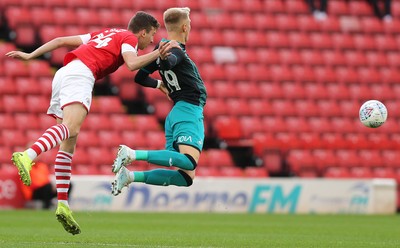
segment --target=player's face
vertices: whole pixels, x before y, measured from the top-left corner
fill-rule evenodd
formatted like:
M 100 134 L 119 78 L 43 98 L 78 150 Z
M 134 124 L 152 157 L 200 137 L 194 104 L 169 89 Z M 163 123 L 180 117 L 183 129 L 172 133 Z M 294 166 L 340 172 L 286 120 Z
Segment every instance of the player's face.
M 143 31 L 142 35 L 139 36 L 139 42 L 138 47 L 141 51 L 142 50 L 144 49 L 152 43 L 154 42 L 154 36 L 156 33 L 157 29 L 156 29 L 153 27 L 150 31 L 150 32 Z

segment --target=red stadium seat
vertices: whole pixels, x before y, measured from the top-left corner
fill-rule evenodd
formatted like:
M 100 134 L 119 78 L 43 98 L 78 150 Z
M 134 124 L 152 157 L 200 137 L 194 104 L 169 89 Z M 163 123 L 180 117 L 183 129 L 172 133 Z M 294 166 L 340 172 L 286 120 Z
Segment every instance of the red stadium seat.
M 127 130 L 126 131 L 122 131 L 121 137 L 122 139 L 123 144 L 124 144 L 134 149 L 143 149 L 148 147 L 148 142 L 145 136 L 145 132 L 141 131 Z
M 12 78 L 6 77 L 0 77 L 0 96 L 5 95 L 12 95 L 17 94 L 17 88 L 16 86 L 13 82 Z
M 341 133 L 336 133 L 330 132 L 332 133 L 322 133 L 321 135 L 321 139 L 322 147 L 326 149 L 342 149 L 347 148 L 347 141 L 346 141 Z
M 214 89 L 217 97 L 219 98 L 223 98 L 224 99 L 236 97 L 238 93 L 234 83 L 230 81 L 214 81 L 213 86 Z
M 317 133 L 326 133 L 334 131 L 330 121 L 330 120 L 327 119 L 329 118 L 323 117 L 319 115 L 319 116 L 316 117 L 312 117 L 308 118 L 308 123 L 310 127 L 310 129 Z
M 348 66 L 354 67 L 365 66 L 366 66 L 367 59 L 363 52 L 357 51 L 346 51 L 348 52 L 344 53 L 345 60 Z
M 304 86 L 299 83 L 295 82 L 283 82 L 281 87 L 282 87 L 284 98 L 289 99 L 294 99 L 292 100 L 300 99 L 304 99 L 305 97 L 305 92 L 303 87 Z
M 389 58 L 394 55 L 388 55 L 393 53 L 388 53 L 386 58 L 386 54 L 378 51 L 370 51 L 372 52 L 368 52 L 365 54 L 367 65 L 375 67 L 385 67 L 389 65 Z
M 373 168 L 373 170 L 372 170 L 374 178 L 391 178 L 396 179 L 396 174 L 393 168 L 387 167 L 375 167 L 377 168 Z
M 244 138 L 251 138 L 254 134 L 258 132 L 262 132 L 264 130 L 263 123 L 261 119 L 262 118 L 251 116 L 241 116 L 239 120 L 242 132 Z
M 252 116 L 257 116 L 259 117 L 271 115 L 273 112 L 272 106 L 270 104 L 267 100 L 261 99 L 250 99 L 248 103 L 250 108 L 250 112 Z
M 227 115 L 227 109 L 226 102 L 221 98 L 208 98 L 207 101 L 207 106 L 204 110 L 204 115 L 206 118 L 213 119 L 221 115 Z
M 253 15 L 242 11 L 238 12 L 236 12 L 232 13 L 232 25 L 235 29 L 244 30 L 248 29 L 251 26 L 255 25 L 255 19 Z M 234 3 L 233 2 L 229 0 L 224 0 L 227 1 L 230 3 Z M 192 16 L 191 14 L 191 18 L 192 20 Z
M 296 112 L 293 102 L 289 100 L 277 99 L 271 101 L 271 104 L 274 111 L 274 114 L 278 116 L 293 116 L 297 113 Z
M 225 71 L 227 75 L 227 79 L 233 81 L 249 80 L 248 79 L 248 74 L 249 74 L 245 65 L 239 64 L 229 64 L 225 66 Z
M 259 178 L 264 178 L 269 176 L 268 173 L 268 171 L 263 167 L 248 167 L 244 168 L 244 174 L 246 177 Z
M 312 48 L 311 41 L 308 34 L 307 34 L 303 32 L 290 32 L 288 35 L 288 37 L 291 48 L 298 49 L 305 49 Z
M 338 159 L 338 166 L 343 167 L 351 168 L 352 167 L 363 166 L 363 164 L 362 164 L 358 153 L 356 150 L 344 149 L 339 149 L 336 151 L 336 155 Z
M 1 113 L 0 111 L 0 130 L 11 130 L 15 129 L 16 125 L 15 119 L 13 115 L 13 113 Z
M 257 31 L 259 31 L 264 32 L 270 30 L 278 30 L 276 20 L 274 16 L 272 15 L 267 15 L 264 13 L 257 13 L 255 14 L 254 15 L 255 23 L 253 24 L 255 27 Z
M 280 58 L 278 53 L 277 50 L 273 49 L 265 48 L 258 48 L 256 51 L 256 56 L 258 63 L 265 64 L 265 65 L 278 64 L 280 63 Z
M 97 133 L 99 140 L 98 146 L 100 146 L 108 148 L 113 148 L 117 147 L 121 144 L 123 143 L 123 139 L 121 137 L 119 132 L 118 131 L 110 130 L 101 130 L 97 132 Z
M 208 15 L 203 17 L 206 18 L 207 18 L 207 22 L 210 23 L 212 23 L 212 26 L 217 29 L 221 30 L 221 32 L 224 32 L 224 30 L 229 30 L 234 31 L 236 30 L 232 29 L 232 16 L 226 12 L 221 12 L 220 14 L 216 15 Z
M 108 148 L 102 147 L 88 147 L 86 157 L 87 155 L 90 159 L 89 160 L 90 164 L 95 165 L 98 169 L 101 165 L 105 165 L 110 166 L 110 174 L 111 172 L 111 166 L 109 165 L 112 165 L 115 158 L 116 153 L 116 149 L 115 151 Z
M 391 52 L 386 54 L 388 63 L 391 66 L 396 67 L 400 67 L 400 53 L 398 52 Z
M 309 83 L 304 83 L 303 86 L 305 93 L 306 99 L 316 100 L 321 99 L 325 99 L 329 97 L 327 89 L 324 84 L 315 82 L 307 82 Z
M 82 128 L 83 129 L 99 131 L 100 130 L 110 130 L 112 129 L 112 125 L 110 120 L 108 116 L 104 114 L 100 114 L 93 113 L 89 114 L 83 123 Z
M 305 132 L 311 131 L 309 128 L 309 126 L 307 120 L 303 117 L 296 116 L 292 116 L 290 117 L 286 117 L 285 119 L 286 125 L 288 132 L 300 133 Z
M 351 12 L 349 12 L 349 7 L 347 2 L 340 0 L 330 0 L 329 2 L 328 0 L 328 5 L 327 9 L 329 10 L 329 14 L 340 16 L 343 15 L 347 15 Z
M 264 12 L 263 3 L 262 1 L 254 0 L 249 0 L 245 1 L 242 1 L 242 7 L 245 12 L 253 14 L 254 13 Z
M 370 168 L 361 166 L 362 167 L 353 167 L 349 169 L 350 171 L 350 176 L 354 178 L 361 178 L 359 179 L 367 178 L 371 178 L 373 177 L 372 170 Z
M 248 104 L 246 99 L 240 98 L 230 98 L 226 100 L 227 110 L 229 115 L 234 116 L 239 116 L 250 115 L 250 108 Z
M 386 34 L 381 35 L 377 34 L 379 35 L 375 35 L 375 40 L 377 49 L 380 51 L 386 52 L 395 51 L 397 52 L 399 48 L 397 44 L 395 39 L 390 35 L 386 35 Z
M 13 117 L 15 118 L 16 128 L 23 131 L 24 130 L 36 130 L 40 129 L 40 125 L 38 117 L 37 118 L 36 114 L 26 113 L 18 113 Z
M 167 99 L 163 99 L 165 100 L 158 100 L 152 103 L 152 107 L 153 106 L 155 110 L 154 114 L 158 120 L 165 120 L 165 119 L 171 110 L 173 106 L 173 103 Z
M 271 32 L 267 32 L 266 37 L 267 41 L 267 45 L 272 48 L 286 48 L 290 47 L 290 45 L 288 37 L 286 33 L 277 31 L 269 31 Z
M 384 30 L 383 25 L 384 22 L 383 22 L 375 17 L 376 16 L 365 16 L 367 17 L 362 17 L 360 20 L 361 28 L 364 33 L 373 33 L 371 34 L 378 33 L 383 33 Z M 368 5 L 369 9 L 369 12 L 371 12 L 370 7 Z
M 221 176 L 221 172 L 220 172 L 219 168 L 212 167 L 206 166 L 198 166 L 196 169 L 196 177 L 219 177 Z
M 229 141 L 230 140 L 237 140 L 241 138 L 242 136 L 242 128 L 239 121 L 237 117 L 231 116 L 216 116 L 212 124 L 217 138 Z
M 244 99 L 256 99 L 261 97 L 261 93 L 258 86 L 260 85 L 255 83 L 256 82 L 248 81 L 240 81 L 235 83 L 235 87 L 237 90 L 237 96 Z
M 216 149 L 208 149 L 207 152 L 208 159 L 208 163 L 210 167 L 234 167 L 235 165 L 231 155 L 228 150 Z
M 359 151 L 360 164 L 363 166 L 373 168 L 371 167 L 375 167 L 386 166 L 383 159 L 380 151 L 378 150 L 365 150 L 363 149 Z
M 1 130 L 2 143 L 1 141 L 0 143 L 1 143 L 8 147 L 17 147 L 17 146 L 26 148 L 26 147 L 28 144 L 29 140 L 27 140 L 27 138 L 23 130 Z
M 323 58 L 320 52 L 312 50 L 313 49 L 305 49 L 300 51 L 300 56 L 304 65 L 313 66 L 320 65 L 324 64 Z
M 226 177 L 244 177 L 244 173 L 243 169 L 242 169 L 238 167 L 221 167 L 219 168 L 221 176 Z
M 324 83 L 333 83 L 338 82 L 337 78 L 336 73 L 331 67 L 327 66 L 319 66 L 314 68 L 315 72 L 315 77 L 317 82 Z
M 92 112 L 96 113 L 96 112 L 100 113 L 109 114 L 120 114 L 125 113 L 125 110 L 123 105 L 121 101 L 118 97 L 112 96 L 97 96 L 99 97 L 94 97 L 92 103 Z M 96 106 L 95 108 L 93 107 Z
M 400 168 L 400 153 L 396 150 L 382 150 L 382 162 L 385 166 L 393 168 Z
M 263 1 L 264 8 L 263 10 L 267 13 L 284 13 L 286 12 L 286 8 L 283 2 L 284 1 L 276 0 L 271 0 L 269 1 Z
M 295 149 L 297 150 L 290 150 L 287 156 L 287 161 L 291 172 L 295 173 L 295 174 L 299 172 L 301 169 L 308 168 L 313 168 L 315 165 L 315 163 L 313 155 L 312 155 L 310 150 L 301 150 Z
M 194 46 L 189 48 L 190 49 L 188 52 L 190 56 L 191 54 L 192 59 L 197 63 L 213 63 L 214 61 L 213 55 L 211 50 L 209 47 L 199 46 Z
M 294 107 L 296 111 L 297 116 L 310 117 L 314 117 L 318 115 L 318 109 L 315 104 L 314 101 L 306 99 L 307 100 L 299 99 L 294 101 Z
M 372 16 L 373 14 L 372 8 L 371 7 L 368 3 L 367 1 L 351 1 L 347 4 L 349 4 L 349 11 L 351 15 L 358 16 Z
M 278 29 L 284 31 L 288 32 L 291 31 L 297 31 L 298 29 L 298 25 L 296 17 L 294 15 L 282 14 L 278 14 L 275 16 L 277 27 Z
M 3 103 L 5 112 L 7 113 L 26 112 L 27 108 L 26 102 L 23 96 L 19 95 L 4 95 L 3 98 Z
M 286 132 L 287 130 L 286 122 L 284 120 L 282 116 L 276 115 L 269 115 L 271 116 L 266 116 L 262 117 L 262 120 L 264 124 L 265 131 L 272 132 L 270 133 L 282 132 Z
M 316 102 L 317 108 L 318 106 L 320 116 L 327 117 L 329 117 L 340 116 L 341 114 L 340 108 L 338 104 L 335 100 L 325 100 L 321 99 L 323 100 L 319 100 Z
M 40 90 L 38 81 L 34 78 L 30 77 L 18 77 L 15 79 L 15 83 L 17 87 L 18 91 L 19 94 L 24 96 L 29 95 L 37 95 L 41 94 L 41 90 Z
M 165 149 L 165 145 L 166 141 L 165 139 L 165 135 L 163 131 L 148 131 L 150 132 L 145 132 L 145 137 L 147 141 L 147 143 L 148 149 L 153 150 L 161 150 Z
M 297 16 L 297 20 L 298 26 L 300 31 L 307 33 L 312 32 L 319 32 L 321 29 L 320 24 L 313 16 L 308 13 L 304 15 L 299 15 Z M 324 20 L 324 22 L 322 23 L 324 23 L 328 20 Z M 294 2 L 300 2 L 298 1 L 291 1 Z
M 278 52 L 280 59 L 281 63 L 285 65 L 297 65 L 301 64 L 301 59 L 300 55 L 297 50 L 286 49 L 282 49 Z
M 370 35 L 366 34 L 354 34 L 353 37 L 355 48 L 358 50 L 364 51 L 365 50 L 375 50 L 376 48 L 376 41 Z
M 315 32 L 310 34 L 310 38 L 311 44 L 314 49 L 332 49 L 334 46 L 333 41 L 329 35 L 325 33 L 319 32 Z
M 100 143 L 103 142 L 109 142 L 107 141 L 102 141 L 99 136 L 97 131 L 93 130 L 83 130 L 79 133 L 78 138 L 78 147 L 84 148 L 85 149 L 88 147 L 95 147 L 100 146 Z
M 351 176 L 348 168 L 340 167 L 330 167 L 328 168 L 327 168 L 323 175 L 323 177 L 330 178 L 348 178 Z
M 337 158 L 335 153 L 334 150 L 330 149 L 316 149 L 311 151 L 314 158 L 314 162 L 318 171 L 322 172 L 326 170 L 326 168 L 338 166 L 337 162 Z
M 134 115 L 133 117 L 133 121 L 135 126 L 135 130 L 144 131 L 160 131 L 162 128 L 156 117 L 152 115 Z
M 283 172 L 283 165 L 282 156 L 278 153 L 280 152 L 276 152 L 269 150 L 263 153 L 262 152 L 261 158 L 263 162 L 263 166 L 268 172 L 268 174 L 278 174 Z

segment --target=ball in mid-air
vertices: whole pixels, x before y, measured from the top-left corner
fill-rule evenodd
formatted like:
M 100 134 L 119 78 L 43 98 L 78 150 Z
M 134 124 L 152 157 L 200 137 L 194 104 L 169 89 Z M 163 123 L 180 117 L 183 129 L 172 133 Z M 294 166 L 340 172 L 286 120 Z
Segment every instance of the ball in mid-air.
M 364 103 L 360 108 L 359 113 L 359 117 L 362 124 L 367 127 L 371 128 L 375 128 L 379 127 L 383 124 L 384 124 L 387 118 L 387 109 L 385 105 L 381 102 L 377 100 L 369 100 Z

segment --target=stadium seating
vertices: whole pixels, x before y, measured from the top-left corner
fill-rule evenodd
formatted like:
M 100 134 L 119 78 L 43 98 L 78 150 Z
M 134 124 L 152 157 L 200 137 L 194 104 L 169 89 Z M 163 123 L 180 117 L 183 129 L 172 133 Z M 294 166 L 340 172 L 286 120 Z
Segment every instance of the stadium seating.
M 304 1 L 291 0 L 191 1 L 187 0 L 167 1 L 111 1 L 76 0 L 14 1 L 6 0 L 1 3 L 9 29 L 16 34 L 14 40 L 0 44 L 0 53 L 27 47 L 35 47 L 58 36 L 81 34 L 105 25 L 125 26 L 134 10 L 144 9 L 162 19 L 162 11 L 172 5 L 188 6 L 192 9 L 191 16 L 193 27 L 187 49 L 189 56 L 195 61 L 206 84 L 209 96 L 204 112 L 207 138 L 231 145 L 238 145 L 237 141 L 250 140 L 254 155 L 262 159 L 262 167 L 237 168 L 232 158 L 215 151 L 222 151 L 206 144 L 196 174 L 202 176 L 238 176 L 265 177 L 278 175 L 311 177 L 358 178 L 387 177 L 399 178 L 400 122 L 399 94 L 400 64 L 400 1 L 392 0 L 393 22 L 384 22 L 376 18 L 366 1 L 328 0 L 328 18 L 322 21 L 314 19 Z M 110 173 L 105 165 L 112 163 L 118 143 L 124 143 L 132 147 L 162 149 L 164 142 L 161 123 L 171 107 L 159 91 L 138 86 L 132 82 L 135 74 L 123 67 L 107 79 L 116 90 L 114 97 L 94 96 L 92 110 L 82 128 L 74 161 L 78 166 L 73 170 L 80 174 Z M 53 119 L 44 114 L 48 107 L 54 70 L 62 65 L 64 55 L 69 49 L 57 49 L 47 56 L 48 61 L 41 60 L 24 62 L 0 56 L 0 104 L 1 150 L 6 154 L 17 147 L 25 147 L 31 138 L 55 123 Z M 389 111 L 389 120 L 380 129 L 367 129 L 360 124 L 357 118 L 359 107 L 364 100 L 382 99 Z M 150 114 L 128 115 L 122 101 L 142 101 L 155 109 Z M 216 51 L 222 47 L 229 49 L 234 55 L 226 62 Z M 156 41 L 166 33 L 162 27 L 157 34 Z M 53 153 L 46 158 L 51 161 Z M 88 152 L 92 160 L 85 157 Z

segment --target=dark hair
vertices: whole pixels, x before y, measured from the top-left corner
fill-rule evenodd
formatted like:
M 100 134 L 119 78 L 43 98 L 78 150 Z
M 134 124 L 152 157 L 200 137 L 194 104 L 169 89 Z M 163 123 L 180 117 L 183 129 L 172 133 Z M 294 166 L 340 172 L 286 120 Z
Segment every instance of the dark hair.
M 136 33 L 145 28 L 146 32 L 150 32 L 152 28 L 158 29 L 160 27 L 160 23 L 156 20 L 156 18 L 151 15 L 147 13 L 142 11 L 138 11 L 131 19 L 128 25 L 128 30 L 133 31 L 131 32 Z

